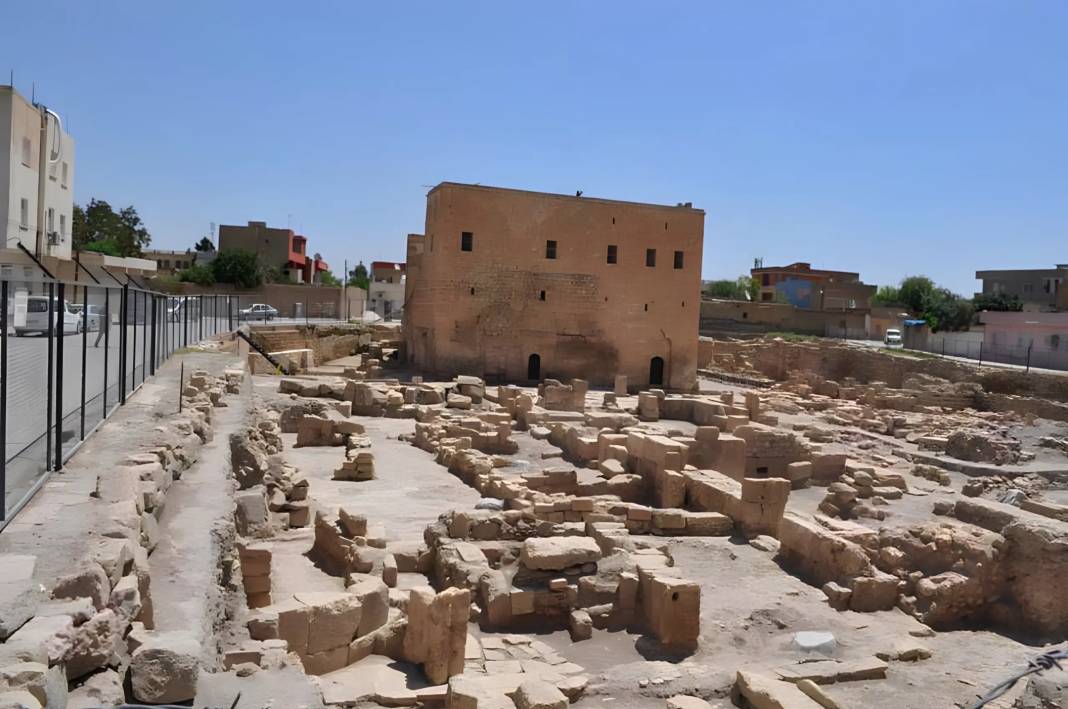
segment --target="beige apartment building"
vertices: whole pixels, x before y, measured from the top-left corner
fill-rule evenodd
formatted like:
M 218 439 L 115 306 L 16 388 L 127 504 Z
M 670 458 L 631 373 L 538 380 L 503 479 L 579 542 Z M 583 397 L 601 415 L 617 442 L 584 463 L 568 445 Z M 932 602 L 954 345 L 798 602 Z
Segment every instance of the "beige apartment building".
M 610 385 L 616 374 L 626 374 L 632 386 L 658 386 L 687 391 L 696 385 L 704 213 L 687 202 L 676 207 L 444 182 L 428 192 L 424 235 L 409 235 L 406 266 L 405 331 L 407 358 L 421 369 L 441 375 L 475 374 L 493 381 L 529 382 L 547 378 L 585 378 L 595 385 Z
M 5 236 L 4 248 L 17 249 L 20 245 L 40 259 L 71 259 L 74 165 L 75 150 L 73 138 L 64 130 L 59 115 L 40 104 L 32 103 L 10 86 L 0 86 L 0 220 Z

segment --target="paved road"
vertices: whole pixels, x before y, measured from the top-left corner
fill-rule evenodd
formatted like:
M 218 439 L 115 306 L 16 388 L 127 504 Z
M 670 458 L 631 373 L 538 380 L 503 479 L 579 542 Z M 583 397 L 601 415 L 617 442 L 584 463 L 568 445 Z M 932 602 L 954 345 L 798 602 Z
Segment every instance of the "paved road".
M 16 337 L 9 330 L 8 345 L 6 480 L 7 503 L 9 507 L 28 490 L 45 469 L 47 447 L 44 436 L 51 423 L 47 416 L 48 370 L 48 338 L 41 336 Z M 87 434 L 102 418 L 106 409 L 111 411 L 119 402 L 119 362 L 121 333 L 117 325 L 110 328 L 106 347 L 103 338 L 96 346 L 97 332 L 64 335 L 62 412 L 64 416 L 61 436 L 65 452 L 77 444 L 81 436 L 83 341 L 85 346 L 85 430 Z M 127 370 L 125 380 L 127 393 L 141 383 L 150 367 L 145 351 L 152 346 L 144 324 L 127 326 Z M 169 323 L 166 335 L 161 332 L 157 347 L 162 351 L 165 337 L 169 347 L 178 348 L 182 343 L 182 323 Z M 191 326 L 189 334 L 190 344 L 199 339 L 199 328 L 195 333 Z M 218 322 L 219 332 L 227 328 L 227 321 L 221 318 Z M 211 334 L 210 321 L 206 321 L 204 335 Z M 53 342 L 54 357 L 58 357 L 57 343 Z M 58 378 L 53 377 L 53 392 L 58 385 Z

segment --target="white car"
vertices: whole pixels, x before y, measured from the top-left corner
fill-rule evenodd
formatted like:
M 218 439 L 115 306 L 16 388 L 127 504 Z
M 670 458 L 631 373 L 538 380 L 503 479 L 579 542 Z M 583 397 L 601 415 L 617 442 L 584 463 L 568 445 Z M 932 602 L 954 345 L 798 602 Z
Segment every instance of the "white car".
M 884 340 L 884 344 L 888 347 L 903 347 L 903 342 L 901 332 L 899 329 L 892 328 L 888 328 L 885 333 Z
M 239 315 L 240 319 L 253 321 L 258 320 L 272 320 L 278 316 L 278 310 L 270 305 L 257 303 L 250 306 L 239 311 Z
M 27 300 L 25 324 L 14 328 L 16 336 L 22 336 L 28 333 L 36 333 L 47 335 L 62 328 L 63 334 L 74 334 L 82 331 L 83 321 L 81 314 L 74 311 L 68 301 L 64 300 L 61 305 L 59 299 L 53 298 L 54 309 L 53 322 L 49 324 L 48 309 L 48 296 L 28 296 Z

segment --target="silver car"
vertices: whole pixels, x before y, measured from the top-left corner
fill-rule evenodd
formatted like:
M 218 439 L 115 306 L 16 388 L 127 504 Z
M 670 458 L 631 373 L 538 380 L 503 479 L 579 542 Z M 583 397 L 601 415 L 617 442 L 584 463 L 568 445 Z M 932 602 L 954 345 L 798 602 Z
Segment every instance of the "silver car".
M 27 296 L 27 303 L 25 324 L 14 328 L 16 336 L 22 336 L 28 333 L 36 333 L 47 335 L 62 329 L 63 334 L 73 334 L 81 332 L 83 327 L 83 320 L 81 314 L 74 311 L 68 301 L 64 300 L 61 305 L 59 299 L 53 298 L 53 322 L 49 324 L 48 309 L 48 296 Z

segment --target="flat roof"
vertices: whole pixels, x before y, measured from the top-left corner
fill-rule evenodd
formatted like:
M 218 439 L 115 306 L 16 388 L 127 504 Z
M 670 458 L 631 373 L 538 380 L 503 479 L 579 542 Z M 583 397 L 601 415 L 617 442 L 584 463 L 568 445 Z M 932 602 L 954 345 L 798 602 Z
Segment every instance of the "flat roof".
M 442 181 L 428 192 L 428 196 L 443 187 L 457 187 L 467 189 L 503 192 L 508 192 L 560 199 L 582 201 L 588 201 L 607 204 L 617 204 L 675 210 L 683 209 L 704 214 L 704 210 L 690 206 L 686 206 L 682 204 L 668 205 L 593 197 L 564 194 L 476 184 L 459 183 L 447 181 Z

